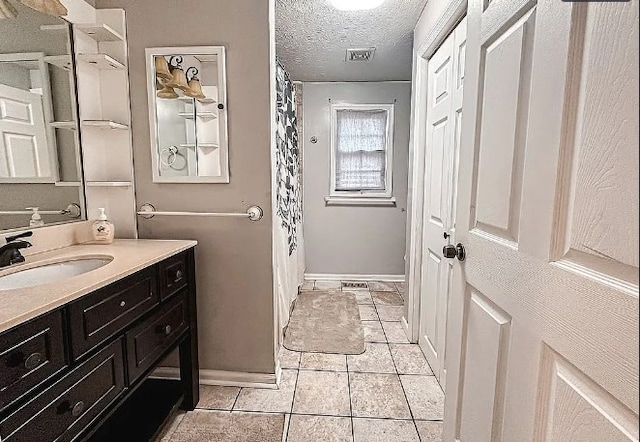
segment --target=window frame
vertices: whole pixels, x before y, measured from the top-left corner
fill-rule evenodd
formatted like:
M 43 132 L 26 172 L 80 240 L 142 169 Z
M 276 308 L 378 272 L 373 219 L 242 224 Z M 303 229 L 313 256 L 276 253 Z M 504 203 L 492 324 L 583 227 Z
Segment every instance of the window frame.
M 330 170 L 329 193 L 329 199 L 361 199 L 374 198 L 391 200 L 393 193 L 393 165 L 394 133 L 395 117 L 394 112 L 395 108 L 395 104 L 349 104 L 331 104 L 330 109 L 331 132 L 330 147 Z M 342 110 L 383 110 L 387 112 L 386 142 L 385 153 L 385 189 L 382 191 L 377 189 L 367 190 L 337 190 L 335 184 L 336 183 L 337 139 L 338 135 L 337 130 L 338 111 Z

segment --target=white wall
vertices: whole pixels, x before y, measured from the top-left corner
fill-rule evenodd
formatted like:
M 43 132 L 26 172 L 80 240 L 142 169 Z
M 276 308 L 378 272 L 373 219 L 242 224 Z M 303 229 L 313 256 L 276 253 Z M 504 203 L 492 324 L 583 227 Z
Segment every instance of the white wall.
M 352 82 L 348 83 L 303 83 L 304 132 L 303 147 L 304 209 L 304 221 L 306 252 L 306 273 L 313 274 L 404 275 L 405 236 L 411 88 L 410 82 Z M 387 104 L 395 102 L 395 115 L 393 170 L 393 196 L 397 198 L 397 207 L 326 206 L 324 198 L 329 195 L 330 175 L 330 105 L 342 103 L 367 104 Z M 315 145 L 308 141 L 314 136 L 319 139 Z

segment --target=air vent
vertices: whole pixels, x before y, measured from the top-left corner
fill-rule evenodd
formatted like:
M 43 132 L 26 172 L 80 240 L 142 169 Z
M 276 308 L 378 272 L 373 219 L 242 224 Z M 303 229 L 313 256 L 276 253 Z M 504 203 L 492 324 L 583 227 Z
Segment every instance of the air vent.
M 351 49 L 346 49 L 346 62 L 368 62 L 372 60 L 374 56 L 376 48 L 372 47 L 373 48 Z
M 367 289 L 368 287 L 366 282 L 347 282 L 343 281 L 342 284 L 342 289 Z

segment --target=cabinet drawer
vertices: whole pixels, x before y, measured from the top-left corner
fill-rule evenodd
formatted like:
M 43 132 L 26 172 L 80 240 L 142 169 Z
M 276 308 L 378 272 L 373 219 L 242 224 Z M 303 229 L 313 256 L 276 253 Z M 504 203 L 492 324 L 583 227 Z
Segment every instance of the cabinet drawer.
M 0 409 L 4 408 L 16 399 L 67 366 L 67 360 L 65 354 L 62 311 L 58 310 L 36 319 L 0 335 Z
M 101 289 L 71 304 L 69 309 L 73 354 L 75 360 L 104 340 L 117 333 L 158 304 L 156 274 L 155 267 L 151 267 Z
M 181 253 L 165 260 L 159 264 L 160 295 L 162 300 L 164 300 L 187 286 L 188 281 L 187 270 L 187 262 L 185 253 Z
M 59 381 L 24 405 L 0 423 L 0 432 L 3 442 L 67 442 L 74 438 L 116 398 L 120 395 L 124 388 L 124 370 L 122 340 L 117 340 L 81 365 Z
M 131 330 L 126 335 L 129 384 L 134 382 L 149 368 L 154 365 L 167 349 L 171 347 L 188 327 L 188 312 L 186 298 L 186 292 L 183 292 L 163 306 L 151 317 Z

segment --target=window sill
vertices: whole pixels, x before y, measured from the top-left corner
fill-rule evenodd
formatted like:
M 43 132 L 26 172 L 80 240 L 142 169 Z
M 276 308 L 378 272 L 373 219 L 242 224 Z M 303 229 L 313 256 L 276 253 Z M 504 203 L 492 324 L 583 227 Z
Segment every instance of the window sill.
M 324 198 L 326 206 L 364 206 L 387 207 L 396 207 L 396 197 L 344 197 L 328 196 Z

